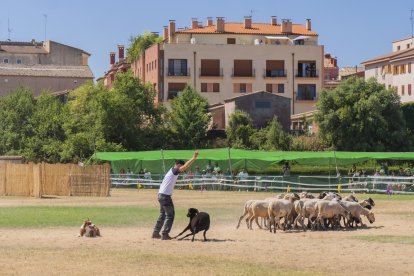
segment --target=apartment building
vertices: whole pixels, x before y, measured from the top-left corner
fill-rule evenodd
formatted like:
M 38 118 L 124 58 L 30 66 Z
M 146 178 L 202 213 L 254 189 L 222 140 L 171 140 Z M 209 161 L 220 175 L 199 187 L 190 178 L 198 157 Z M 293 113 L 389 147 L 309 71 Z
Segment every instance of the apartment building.
M 365 79 L 374 78 L 380 83 L 384 84 L 388 88 L 394 88 L 400 97 L 402 102 L 410 102 L 414 101 L 413 89 L 414 83 L 414 73 L 411 65 L 414 63 L 414 37 L 410 37 L 408 38 L 399 40 L 392 42 L 392 52 L 363 62 L 362 63 L 365 67 Z
M 324 47 L 318 44 L 318 34 L 312 30 L 310 18 L 303 25 L 295 24 L 286 19 L 279 23 L 276 17 L 271 17 L 268 23 L 254 23 L 251 17 L 245 17 L 243 22 L 225 22 L 225 18 L 217 17 L 214 23 L 212 18 L 208 18 L 205 26 L 194 17 L 189 28 L 178 29 L 174 20 L 170 20 L 163 32 L 164 42 L 153 46 L 147 49 L 140 59 L 132 64 L 133 73 L 145 82 L 151 82 L 158 93 L 156 101 L 166 103 L 179 95 L 183 88 L 188 85 L 192 86 L 204 96 L 210 104 L 223 103 L 227 99 L 255 91 L 265 91 L 291 99 L 291 110 L 292 114 L 314 110 L 319 91 L 323 88 Z
M 29 42 L 0 41 L 0 96 L 6 95 L 20 86 L 28 87 L 32 90 L 35 96 L 40 94 L 42 91 L 57 92 L 74 89 L 83 83 L 88 80 L 93 80 L 94 77 L 88 65 L 88 59 L 90 54 L 80 49 L 52 41 L 38 42 L 33 40 Z

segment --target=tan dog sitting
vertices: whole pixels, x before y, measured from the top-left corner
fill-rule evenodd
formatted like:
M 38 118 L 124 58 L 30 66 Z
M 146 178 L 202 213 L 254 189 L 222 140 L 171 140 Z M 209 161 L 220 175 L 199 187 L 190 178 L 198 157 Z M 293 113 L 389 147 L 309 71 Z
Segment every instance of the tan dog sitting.
M 85 220 L 80 229 L 79 237 L 85 236 L 88 237 L 93 237 L 100 236 L 100 231 L 98 227 L 94 225 L 90 219 L 88 218 L 89 219 Z

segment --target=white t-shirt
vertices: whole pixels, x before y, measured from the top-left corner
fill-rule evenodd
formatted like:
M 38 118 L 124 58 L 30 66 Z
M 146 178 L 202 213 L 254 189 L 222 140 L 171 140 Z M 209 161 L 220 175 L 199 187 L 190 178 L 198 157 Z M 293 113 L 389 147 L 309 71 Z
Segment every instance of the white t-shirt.
M 159 193 L 167 195 L 172 195 L 173 190 L 177 180 L 179 173 L 179 169 L 175 168 L 173 168 L 169 170 L 165 176 L 160 186 Z

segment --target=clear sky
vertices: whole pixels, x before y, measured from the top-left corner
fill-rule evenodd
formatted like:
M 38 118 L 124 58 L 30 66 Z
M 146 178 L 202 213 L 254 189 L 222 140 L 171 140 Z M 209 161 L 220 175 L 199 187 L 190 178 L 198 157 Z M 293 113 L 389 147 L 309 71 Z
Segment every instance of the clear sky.
M 175 19 L 178 27 L 190 26 L 192 16 L 205 23 L 207 17 L 225 16 L 226 21 L 241 22 L 245 15 L 253 14 L 253 22 L 269 22 L 272 15 L 277 16 L 279 21 L 284 18 L 291 19 L 295 23 L 305 24 L 306 18 L 312 18 L 312 29 L 319 34 L 319 43 L 325 45 L 325 51 L 338 57 L 339 66 L 354 66 L 365 60 L 391 51 L 391 41 L 411 36 L 410 10 L 414 8 L 414 0 L 344 0 L 340 1 L 310 0 L 256 0 L 252 1 L 232 0 L 206 0 L 202 1 L 186 0 L 165 1 L 101 0 L 0 0 L 0 40 L 6 40 L 8 36 L 8 17 L 12 31 L 9 37 L 14 41 L 29 41 L 34 38 L 38 41 L 43 41 L 45 37 L 45 14 L 47 14 L 47 39 L 70 45 L 84 50 L 92 54 L 90 58 L 90 65 L 95 77 L 102 76 L 109 66 L 109 51 L 117 51 L 117 42 L 128 46 L 130 37 L 146 31 L 158 31 L 162 36 L 162 27 L 168 24 L 168 19 Z

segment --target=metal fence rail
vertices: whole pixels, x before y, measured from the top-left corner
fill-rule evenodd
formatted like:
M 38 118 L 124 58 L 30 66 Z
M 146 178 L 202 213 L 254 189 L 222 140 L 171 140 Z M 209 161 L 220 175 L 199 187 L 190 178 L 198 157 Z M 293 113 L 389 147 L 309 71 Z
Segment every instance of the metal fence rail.
M 260 175 L 244 177 L 220 175 L 222 176 L 197 176 L 179 175 L 176 186 L 180 189 L 222 190 L 238 190 L 261 191 L 285 191 L 300 192 L 305 191 L 314 192 L 329 191 L 352 192 L 385 193 L 389 190 L 393 193 L 410 194 L 414 194 L 414 177 L 369 176 L 357 177 L 308 176 L 276 176 Z M 148 176 L 136 174 L 111 174 L 111 179 L 112 187 L 152 188 L 158 188 L 162 182 L 164 175 L 154 175 Z

